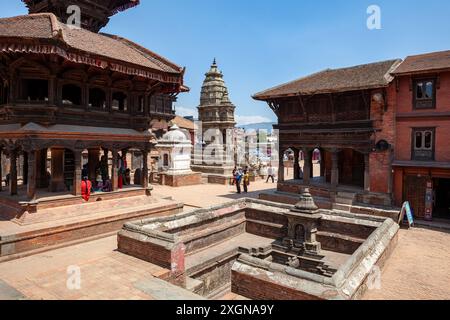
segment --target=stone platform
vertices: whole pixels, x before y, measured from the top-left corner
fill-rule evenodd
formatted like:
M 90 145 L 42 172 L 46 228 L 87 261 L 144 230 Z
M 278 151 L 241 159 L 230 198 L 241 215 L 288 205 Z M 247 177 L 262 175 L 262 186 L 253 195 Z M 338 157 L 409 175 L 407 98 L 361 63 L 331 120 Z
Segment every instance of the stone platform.
M 340 188 L 335 191 L 331 191 L 327 186 L 321 185 L 312 185 L 309 188 L 317 205 L 322 209 L 342 211 L 355 214 L 361 214 L 392 218 L 395 222 L 398 220 L 400 209 L 391 206 L 370 204 L 364 203 L 361 199 L 362 195 L 358 195 L 358 191 L 353 189 L 344 187 Z M 298 195 L 305 186 L 301 184 L 293 182 L 285 182 L 278 185 L 277 191 L 268 191 L 262 192 L 258 197 L 263 200 L 292 205 L 298 201 Z
M 11 257 L 36 250 L 42 250 L 72 242 L 117 232 L 127 221 L 154 216 L 173 214 L 182 211 L 183 204 L 168 200 L 147 195 L 148 191 L 140 188 L 130 188 L 118 192 L 94 194 L 89 202 L 84 202 L 81 198 L 70 195 L 60 195 L 52 197 L 42 197 L 33 203 L 15 202 L 10 198 L 1 198 L 0 206 L 2 210 L 0 222 L 0 257 Z M 14 212 L 12 208 L 16 210 L 16 216 L 10 217 Z M 27 210 L 30 206 L 32 210 Z
M 200 173 L 196 173 L 192 172 L 194 173 L 184 174 L 179 174 L 173 175 L 169 174 L 161 173 L 158 174 L 158 183 L 161 185 L 165 185 L 173 187 L 180 187 L 196 185 L 202 184 L 202 174 Z

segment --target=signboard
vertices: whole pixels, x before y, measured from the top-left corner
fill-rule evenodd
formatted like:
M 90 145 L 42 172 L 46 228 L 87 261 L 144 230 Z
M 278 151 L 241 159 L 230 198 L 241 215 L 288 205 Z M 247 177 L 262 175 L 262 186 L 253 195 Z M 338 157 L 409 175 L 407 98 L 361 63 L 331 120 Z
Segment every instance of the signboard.
M 426 188 L 425 201 L 425 220 L 431 221 L 432 220 L 433 208 L 434 197 L 433 196 L 433 185 L 432 181 L 428 181 L 427 184 Z
M 408 201 L 404 203 L 402 207 L 399 220 L 399 224 L 401 224 L 403 221 L 406 215 L 409 227 L 412 227 L 414 224 L 414 219 L 412 210 L 409 202 Z

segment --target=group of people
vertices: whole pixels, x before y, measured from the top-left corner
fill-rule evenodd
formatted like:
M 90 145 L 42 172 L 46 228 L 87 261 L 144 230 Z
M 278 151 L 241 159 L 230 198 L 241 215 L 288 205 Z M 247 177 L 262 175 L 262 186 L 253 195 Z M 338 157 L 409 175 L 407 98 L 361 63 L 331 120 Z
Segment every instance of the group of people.
M 248 169 L 241 170 L 236 167 L 235 167 L 233 171 L 233 180 L 231 184 L 236 185 L 238 195 L 239 194 L 241 194 L 241 185 L 242 183 L 244 189 L 244 193 L 248 193 L 248 188 L 250 184 L 250 178 L 249 174 Z
M 89 201 L 90 196 L 92 192 L 111 192 L 113 188 L 112 186 L 112 182 L 109 175 L 109 171 L 108 164 L 106 156 L 102 156 L 100 161 L 96 168 L 96 177 L 95 181 L 89 181 L 89 164 L 84 164 L 82 171 L 82 182 L 81 186 L 82 192 L 82 196 L 85 201 Z M 119 157 L 118 170 L 118 188 L 122 189 L 124 185 L 131 185 L 131 170 L 127 168 L 127 161 L 125 157 Z

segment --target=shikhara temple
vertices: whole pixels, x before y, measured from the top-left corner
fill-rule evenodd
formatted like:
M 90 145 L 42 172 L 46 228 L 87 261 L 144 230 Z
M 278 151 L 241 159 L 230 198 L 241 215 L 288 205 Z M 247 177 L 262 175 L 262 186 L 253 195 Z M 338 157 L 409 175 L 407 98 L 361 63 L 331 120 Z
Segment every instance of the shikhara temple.
M 82 151 L 88 150 L 90 178 L 95 179 L 95 169 L 102 155 L 112 154 L 113 164 L 130 149 L 139 150 L 143 156 L 143 172 L 148 170 L 145 159 L 156 143 L 151 124 L 154 119 L 169 121 L 174 117 L 172 105 L 177 94 L 187 89 L 183 85 L 183 68 L 129 40 L 113 35 L 98 33 L 99 29 L 107 24 L 109 17 L 130 7 L 137 5 L 140 1 L 48 1 L 26 0 L 30 15 L 0 19 L 0 78 L 2 83 L 0 93 L 0 144 L 2 151 L 8 155 L 11 163 L 8 195 L 27 194 L 27 200 L 34 201 L 40 188 L 48 188 L 53 192 L 70 191 L 77 196 L 81 191 Z M 81 29 L 65 25 L 67 5 L 78 4 L 82 13 Z M 19 155 L 23 155 L 24 183 L 26 190 L 18 188 L 17 165 Z M 112 165 L 112 178 L 113 190 L 117 190 L 117 173 Z M 51 163 L 48 169 L 46 161 L 48 150 L 51 154 Z M 141 187 L 146 188 L 148 183 L 147 179 L 143 179 Z

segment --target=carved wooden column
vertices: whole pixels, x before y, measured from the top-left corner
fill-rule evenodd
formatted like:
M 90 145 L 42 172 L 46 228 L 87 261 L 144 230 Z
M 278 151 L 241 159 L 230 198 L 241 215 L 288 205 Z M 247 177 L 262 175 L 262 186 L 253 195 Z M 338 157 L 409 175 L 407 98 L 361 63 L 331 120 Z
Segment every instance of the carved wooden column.
M 112 175 L 111 181 L 112 183 L 112 187 L 113 191 L 117 191 L 118 189 L 118 152 L 117 150 L 113 150 L 112 153 L 112 171 L 111 169 Z
M 299 154 L 299 150 L 298 149 L 294 149 L 294 178 L 295 180 L 299 180 L 301 179 L 300 174 Z
M 23 158 L 22 156 L 23 162 L 23 181 L 23 185 L 27 185 L 28 183 L 28 152 L 23 152 Z
M 0 146 L 0 192 L 3 191 L 3 175 L 2 171 L 3 167 L 3 162 L 2 149 Z
M 64 149 L 58 148 L 51 148 L 51 175 L 50 192 L 58 192 L 65 191 L 66 187 L 64 181 Z
M 149 187 L 149 177 L 148 160 L 148 156 L 149 152 L 147 150 L 143 150 L 145 151 L 142 151 L 143 161 L 142 180 L 142 186 L 145 190 L 146 189 Z
M 37 170 L 36 161 L 37 151 L 33 150 L 28 152 L 27 153 L 27 197 L 29 201 L 33 201 L 36 200 L 36 194 L 37 182 L 36 184 L 37 176 Z M 24 179 L 25 177 L 25 171 L 24 173 Z M 24 168 L 25 170 L 25 165 Z
M 280 182 L 284 182 L 285 178 L 284 169 L 284 153 L 282 152 L 280 152 L 279 157 L 279 162 L 278 177 L 278 181 Z
M 92 182 L 96 180 L 96 167 L 97 169 L 99 163 L 100 149 L 98 148 L 91 148 L 93 149 L 88 149 L 88 174 L 89 178 Z
M 51 75 L 49 79 L 49 104 L 52 105 L 59 104 L 61 105 L 60 101 L 56 101 L 58 100 L 56 92 L 57 92 L 58 84 L 56 75 Z
M 10 155 L 10 181 L 9 185 L 10 191 L 10 195 L 14 196 L 18 194 L 17 189 L 17 150 L 13 149 L 15 150 L 11 150 Z
M 304 184 L 309 185 L 311 181 L 312 160 L 312 154 L 311 149 L 303 149 L 304 159 L 303 179 Z
M 337 188 L 337 187 L 339 183 L 339 163 L 338 150 L 335 149 L 331 151 L 332 164 L 331 175 L 331 184 L 333 188 Z
M 370 191 L 370 173 L 369 169 L 370 159 L 370 154 L 364 154 L 364 190 L 368 192 Z
M 37 170 L 36 177 L 37 188 L 47 188 L 49 183 L 48 179 L 47 168 L 47 153 L 48 149 L 41 149 L 43 150 L 38 150 L 36 153 L 36 166 Z
M 75 150 L 73 151 L 74 157 L 74 166 L 75 166 L 74 170 L 73 191 L 73 195 L 78 196 L 82 194 L 81 186 L 82 178 L 82 150 Z

